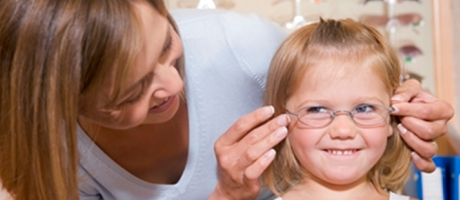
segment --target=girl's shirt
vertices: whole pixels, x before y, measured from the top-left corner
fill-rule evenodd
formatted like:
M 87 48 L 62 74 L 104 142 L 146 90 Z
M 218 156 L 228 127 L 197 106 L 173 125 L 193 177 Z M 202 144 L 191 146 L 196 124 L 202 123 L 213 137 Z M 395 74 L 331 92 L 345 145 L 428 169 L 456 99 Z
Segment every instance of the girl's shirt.
M 391 192 L 389 194 L 389 200 L 410 200 L 410 197 L 408 196 L 401 195 Z M 278 197 L 273 200 L 284 200 L 280 197 Z

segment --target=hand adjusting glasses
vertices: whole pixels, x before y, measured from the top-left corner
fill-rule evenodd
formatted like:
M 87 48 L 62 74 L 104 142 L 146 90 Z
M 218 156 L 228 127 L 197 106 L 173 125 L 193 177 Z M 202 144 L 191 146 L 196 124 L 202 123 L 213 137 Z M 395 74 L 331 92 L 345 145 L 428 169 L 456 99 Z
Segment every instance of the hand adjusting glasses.
M 303 124 L 315 128 L 321 128 L 326 126 L 330 124 L 338 114 L 348 114 L 351 119 L 359 126 L 367 127 L 380 125 L 384 123 L 390 114 L 390 113 L 394 111 L 394 108 L 388 108 L 382 105 L 361 104 L 353 109 L 352 111 L 342 110 L 337 110 L 335 111 L 325 107 L 319 106 L 312 106 L 304 107 L 295 112 L 292 112 L 286 109 L 287 113 L 293 115 L 297 116 L 298 120 Z

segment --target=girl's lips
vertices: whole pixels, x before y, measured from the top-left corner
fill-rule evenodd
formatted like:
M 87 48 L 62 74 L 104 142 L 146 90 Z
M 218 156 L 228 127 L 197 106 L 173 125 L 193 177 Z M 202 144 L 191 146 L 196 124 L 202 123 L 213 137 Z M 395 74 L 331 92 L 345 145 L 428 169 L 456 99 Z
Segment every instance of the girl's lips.
M 170 97 L 169 97 L 163 102 L 159 105 L 153 107 L 149 109 L 149 113 L 160 113 L 165 111 L 169 109 L 175 100 L 176 98 L 176 96 L 172 96 Z
M 328 153 L 328 154 L 340 156 L 346 156 L 355 154 L 359 152 L 361 150 L 359 149 L 324 149 L 324 151 Z

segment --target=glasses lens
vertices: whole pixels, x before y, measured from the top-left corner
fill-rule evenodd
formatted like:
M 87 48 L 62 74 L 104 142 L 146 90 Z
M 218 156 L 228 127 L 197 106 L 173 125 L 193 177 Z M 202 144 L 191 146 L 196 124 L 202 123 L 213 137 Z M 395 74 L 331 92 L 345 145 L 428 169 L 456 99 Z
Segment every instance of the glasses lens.
M 314 127 L 319 127 L 323 126 L 327 124 L 332 120 L 331 113 L 332 111 L 324 107 L 305 107 L 299 111 L 298 116 L 300 121 L 305 124 Z
M 416 13 L 408 13 L 404 14 L 401 14 L 396 16 L 396 17 L 401 24 L 401 25 L 408 26 L 408 25 L 419 26 L 421 21 L 423 20 L 423 18 L 420 14 Z
M 356 107 L 351 111 L 352 119 L 358 124 L 364 126 L 374 126 L 383 123 L 389 114 L 389 110 L 383 106 L 377 105 L 364 104 Z M 319 128 L 327 125 L 334 119 L 333 115 L 334 111 L 325 107 L 317 106 L 315 107 L 305 107 L 299 110 L 297 114 L 299 120 L 304 124 L 309 126 Z M 337 113 L 346 112 L 350 113 L 349 111 L 345 111 L 337 111 Z
M 353 118 L 356 123 L 367 126 L 376 125 L 380 124 L 381 123 L 386 119 L 388 115 L 388 111 L 385 107 L 377 105 L 369 105 L 365 104 L 367 105 L 361 105 L 353 109 L 352 113 L 354 117 Z
M 363 23 L 370 26 L 375 27 L 385 27 L 389 21 L 389 17 L 384 15 L 362 15 L 360 21 Z

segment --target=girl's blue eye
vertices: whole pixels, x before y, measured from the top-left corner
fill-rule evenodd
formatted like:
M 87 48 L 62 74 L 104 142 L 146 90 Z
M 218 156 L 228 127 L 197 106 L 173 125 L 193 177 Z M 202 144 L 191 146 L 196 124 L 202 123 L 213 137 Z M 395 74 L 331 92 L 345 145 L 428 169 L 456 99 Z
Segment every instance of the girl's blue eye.
M 354 109 L 356 113 L 362 113 L 371 112 L 375 110 L 374 107 L 375 106 L 369 105 L 362 105 L 358 106 Z

